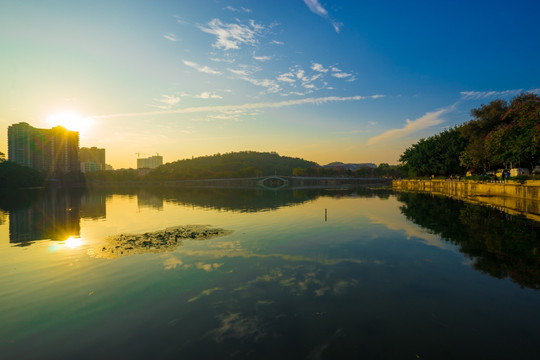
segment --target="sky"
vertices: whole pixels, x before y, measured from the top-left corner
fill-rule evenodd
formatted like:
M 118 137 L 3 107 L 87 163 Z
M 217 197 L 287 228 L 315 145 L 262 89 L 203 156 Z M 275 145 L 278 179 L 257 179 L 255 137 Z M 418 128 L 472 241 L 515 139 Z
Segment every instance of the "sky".
M 419 140 L 471 119 L 470 110 L 496 99 L 510 99 L 522 92 L 540 92 L 540 3 L 536 0 L 496 1 L 439 1 L 289 0 L 77 1 L 0 1 L 0 152 L 7 153 L 7 126 L 21 121 L 42 129 L 60 124 L 80 133 L 80 146 L 106 148 L 106 161 L 115 168 L 135 168 L 137 158 L 161 154 L 166 162 L 206 155 L 239 151 L 275 151 L 281 155 L 305 158 L 323 165 L 331 162 L 396 164 L 404 150 Z

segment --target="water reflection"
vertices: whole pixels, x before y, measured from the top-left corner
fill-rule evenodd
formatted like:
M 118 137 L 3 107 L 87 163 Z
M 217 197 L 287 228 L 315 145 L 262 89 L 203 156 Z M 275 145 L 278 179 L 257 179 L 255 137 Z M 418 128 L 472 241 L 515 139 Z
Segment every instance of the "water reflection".
M 34 241 L 46 239 L 62 241 L 77 238 L 80 234 L 80 218 L 97 219 L 104 219 L 106 215 L 106 200 L 104 194 L 95 193 L 89 194 L 79 189 L 63 190 L 52 189 L 45 191 L 27 191 L 18 193 L 4 194 L 0 203 L 0 207 L 9 212 L 9 226 L 10 242 L 23 246 L 29 245 Z
M 291 190 L 271 191 L 259 189 L 237 189 L 209 188 L 183 188 L 171 189 L 155 188 L 147 191 L 153 194 L 158 195 L 173 203 L 212 209 L 237 212 L 255 212 L 275 210 L 281 207 L 292 206 L 315 200 L 320 197 L 325 196 L 338 198 L 344 196 L 352 196 L 371 197 L 375 196 L 382 197 L 389 196 L 389 192 L 385 191 L 375 192 L 366 188 L 319 189 L 299 189 Z
M 540 290 L 540 224 L 520 216 L 513 216 L 493 208 L 463 202 L 444 197 L 415 193 L 400 193 L 397 199 L 403 203 L 401 210 L 408 220 L 439 235 L 445 240 L 458 246 L 459 250 L 472 259 L 472 265 L 475 269 L 500 279 L 508 277 L 521 286 Z
M 42 239 L 65 240 L 73 236 L 78 236 L 80 232 L 80 195 L 67 192 L 59 192 L 53 190 L 32 203 L 27 207 L 10 211 L 9 220 L 10 243 L 25 243 Z
M 389 196 L 389 192 L 374 192 L 365 188 L 349 189 L 319 189 L 271 191 L 255 189 L 191 188 L 145 188 L 125 188 L 121 190 L 92 190 L 88 191 L 80 189 L 62 190 L 53 189 L 46 191 L 29 191 L 7 194 L 0 199 L 0 208 L 9 212 L 10 243 L 15 243 L 25 247 L 34 241 L 47 239 L 63 241 L 69 238 L 79 237 L 80 231 L 80 219 L 98 220 L 106 218 L 106 198 L 116 194 L 136 196 L 139 209 L 146 208 L 162 210 L 165 201 L 178 205 L 245 213 L 275 210 L 282 207 L 298 205 L 325 196 L 333 197 L 352 196 L 370 197 L 377 196 L 384 198 Z

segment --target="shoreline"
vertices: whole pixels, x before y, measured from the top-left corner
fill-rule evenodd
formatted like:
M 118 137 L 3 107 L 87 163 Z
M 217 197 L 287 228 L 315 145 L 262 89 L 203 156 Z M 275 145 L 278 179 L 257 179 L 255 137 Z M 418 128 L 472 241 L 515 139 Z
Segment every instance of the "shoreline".
M 394 180 L 392 183 L 393 190 L 402 191 L 411 191 L 446 196 L 471 203 L 493 207 L 513 215 L 522 215 L 534 221 L 540 222 L 540 181 L 528 181 L 522 184 L 516 182 L 496 183 L 490 183 L 466 180 L 453 181 L 445 180 Z

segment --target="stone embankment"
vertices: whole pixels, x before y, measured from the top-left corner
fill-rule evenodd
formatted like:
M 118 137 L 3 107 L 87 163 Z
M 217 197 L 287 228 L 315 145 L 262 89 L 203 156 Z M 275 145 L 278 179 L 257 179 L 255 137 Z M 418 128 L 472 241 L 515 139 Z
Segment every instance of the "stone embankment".
M 486 182 L 463 180 L 456 181 L 448 180 L 393 180 L 392 187 L 397 190 L 412 191 L 418 191 L 449 196 L 466 201 L 488 205 L 496 207 L 508 212 L 521 214 L 540 222 L 540 181 L 528 181 L 522 184 L 511 181 L 490 183 Z

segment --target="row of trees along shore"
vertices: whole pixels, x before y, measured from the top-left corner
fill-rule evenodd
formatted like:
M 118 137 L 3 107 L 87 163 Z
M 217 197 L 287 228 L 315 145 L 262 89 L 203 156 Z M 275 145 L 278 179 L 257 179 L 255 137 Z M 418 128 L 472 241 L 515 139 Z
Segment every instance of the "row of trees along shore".
M 471 111 L 472 119 L 464 124 L 445 130 L 435 135 L 419 141 L 404 151 L 399 160 L 402 164 L 404 173 L 410 177 L 462 175 L 469 171 L 476 173 L 484 173 L 491 169 L 522 167 L 533 169 L 540 159 L 540 97 L 532 93 L 523 93 L 513 98 L 509 103 L 503 100 L 495 100 Z

